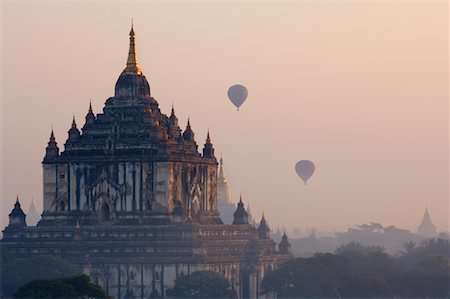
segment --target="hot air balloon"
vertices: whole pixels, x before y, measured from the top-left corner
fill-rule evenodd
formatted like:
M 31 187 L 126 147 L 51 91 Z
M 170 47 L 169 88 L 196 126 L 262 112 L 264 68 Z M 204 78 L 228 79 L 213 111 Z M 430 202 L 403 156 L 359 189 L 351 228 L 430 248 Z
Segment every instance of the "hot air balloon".
M 315 170 L 315 166 L 313 162 L 309 160 L 301 160 L 296 163 L 295 168 L 296 172 L 298 175 L 304 182 L 306 184 L 308 179 L 312 176 Z
M 246 99 L 248 95 L 248 91 L 246 87 L 242 85 L 237 84 L 232 86 L 228 89 L 228 96 L 230 100 L 237 108 L 239 111 L 239 107 L 243 104 Z

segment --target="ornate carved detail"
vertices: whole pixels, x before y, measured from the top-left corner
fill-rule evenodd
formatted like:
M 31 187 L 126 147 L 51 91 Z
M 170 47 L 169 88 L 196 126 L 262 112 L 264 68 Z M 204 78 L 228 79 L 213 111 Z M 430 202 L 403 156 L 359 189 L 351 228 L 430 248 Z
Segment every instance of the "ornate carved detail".
M 67 193 L 65 192 L 63 192 L 53 199 L 52 203 L 51 204 L 51 210 L 58 212 L 68 211 L 67 210 L 68 205 L 67 198 Z
M 110 216 L 113 216 L 116 209 L 116 206 L 125 195 L 126 190 L 126 186 L 123 184 L 117 184 L 111 181 L 108 176 L 108 175 L 104 168 L 101 173 L 97 179 L 88 188 L 88 193 L 92 195 L 91 201 L 93 210 L 98 212 L 105 211 L 105 206 L 102 204 L 107 204 L 110 211 Z

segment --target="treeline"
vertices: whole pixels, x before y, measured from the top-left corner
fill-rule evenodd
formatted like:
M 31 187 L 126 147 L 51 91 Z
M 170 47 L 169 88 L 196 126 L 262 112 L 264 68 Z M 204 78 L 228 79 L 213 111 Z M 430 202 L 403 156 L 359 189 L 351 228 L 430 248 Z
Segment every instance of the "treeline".
M 93 284 L 88 276 L 81 273 L 80 269 L 64 260 L 57 257 L 46 255 L 17 258 L 12 255 L 4 248 L 0 248 L 0 298 L 110 298 L 100 286 Z
M 25 284 L 37 279 L 54 279 L 74 276 L 75 275 L 81 274 L 81 270 L 75 266 L 57 257 L 49 256 L 30 256 L 26 258 L 17 258 L 9 253 L 3 246 L 0 251 L 0 298 L 11 297 L 17 289 Z
M 338 248 L 334 254 L 320 253 L 308 258 L 297 258 L 283 265 L 266 275 L 262 284 L 264 292 L 276 292 L 279 298 L 400 298 L 448 298 L 450 294 L 450 248 L 448 239 L 427 239 L 418 246 L 412 242 L 405 243 L 404 249 L 399 256 L 391 256 L 385 253 L 383 247 L 365 246 L 358 243 L 349 243 Z
M 18 288 L 18 290 L 13 294 L 13 298 L 41 298 L 96 298 L 113 299 L 113 297 L 108 296 L 104 290 L 99 286 L 92 283 L 89 276 L 82 274 L 70 277 L 57 279 L 39 279 L 28 283 Z

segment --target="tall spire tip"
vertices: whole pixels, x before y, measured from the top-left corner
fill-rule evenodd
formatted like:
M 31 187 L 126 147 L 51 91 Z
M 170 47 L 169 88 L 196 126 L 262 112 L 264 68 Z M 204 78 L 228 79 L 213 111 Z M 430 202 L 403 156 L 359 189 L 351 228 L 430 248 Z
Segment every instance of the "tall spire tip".
M 77 128 L 76 122 L 75 119 L 75 114 L 73 114 L 72 128 Z
M 132 20 L 132 24 L 131 29 L 129 34 L 130 36 L 130 42 L 129 51 L 128 55 L 126 68 L 123 71 L 124 74 L 142 75 L 142 71 L 139 66 L 136 52 L 135 41 L 135 34 L 133 26 L 133 18 Z

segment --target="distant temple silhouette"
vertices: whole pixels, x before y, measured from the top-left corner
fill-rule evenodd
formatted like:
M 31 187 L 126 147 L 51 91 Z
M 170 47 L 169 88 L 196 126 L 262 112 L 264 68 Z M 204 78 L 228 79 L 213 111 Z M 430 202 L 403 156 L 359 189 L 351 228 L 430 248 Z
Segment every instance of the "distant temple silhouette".
M 34 199 L 32 199 L 27 215 L 27 225 L 32 226 L 36 226 L 40 219 L 40 216 L 36 210 L 34 203 Z
M 428 237 L 434 237 L 436 234 L 436 226 L 432 223 L 431 218 L 429 214 L 428 210 L 426 207 L 422 222 L 421 223 L 418 227 L 417 233 L 420 235 Z
M 217 184 L 218 196 L 218 210 L 220 214 L 221 220 L 222 218 L 224 224 L 233 224 L 233 214 L 236 209 L 236 205 L 232 202 L 232 198 L 230 188 L 225 175 L 223 164 L 223 159 L 221 156 L 219 166 L 219 171 Z M 248 202 L 247 207 L 248 223 L 254 224 L 254 220 L 250 210 L 250 206 Z M 242 194 L 240 198 L 242 200 Z
M 225 224 L 232 224 L 233 220 L 233 214 L 236 208 L 235 204 L 231 201 L 231 192 L 224 171 L 223 164 L 223 160 L 221 156 L 219 167 L 219 172 L 217 185 L 218 193 L 218 210 L 222 219 Z

